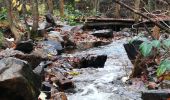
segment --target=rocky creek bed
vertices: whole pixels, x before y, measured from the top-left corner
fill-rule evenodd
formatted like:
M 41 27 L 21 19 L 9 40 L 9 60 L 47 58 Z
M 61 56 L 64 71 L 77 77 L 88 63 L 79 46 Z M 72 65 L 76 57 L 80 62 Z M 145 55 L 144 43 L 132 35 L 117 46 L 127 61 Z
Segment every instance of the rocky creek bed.
M 48 36 L 43 37 L 35 42 L 31 41 L 32 40 L 19 42 L 15 47 L 9 49 L 10 45 L 5 49 L 0 52 L 0 90 L 4 92 L 0 96 L 0 100 L 67 100 L 167 100 L 170 96 L 170 91 L 166 89 L 167 90 L 148 90 L 145 86 L 147 85 L 139 78 L 128 79 L 134 66 L 129 59 L 133 59 L 126 52 L 128 51 L 124 49 L 124 44 L 128 43 L 131 35 L 127 29 L 123 30 L 119 32 L 115 32 L 111 30 L 103 30 L 88 32 L 90 31 L 82 31 L 80 26 L 76 27 L 64 26 L 65 27 L 55 28 L 51 31 L 43 33 Z M 10 97 L 7 95 L 11 95 Z

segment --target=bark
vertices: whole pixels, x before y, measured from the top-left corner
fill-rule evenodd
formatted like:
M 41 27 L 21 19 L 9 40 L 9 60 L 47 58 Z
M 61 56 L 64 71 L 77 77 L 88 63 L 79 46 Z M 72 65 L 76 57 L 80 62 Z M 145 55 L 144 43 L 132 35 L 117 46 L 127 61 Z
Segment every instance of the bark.
M 15 24 L 14 15 L 12 9 L 12 7 L 11 0 L 5 0 L 5 2 L 7 9 L 8 15 L 7 13 L 7 18 L 9 22 L 9 26 L 11 30 L 14 35 L 15 39 L 15 42 L 19 42 L 21 39 L 21 35 L 18 31 Z
M 116 18 L 120 18 L 120 5 L 116 3 L 115 6 L 115 16 Z
M 156 6 L 156 0 L 148 0 L 148 7 L 149 11 L 151 11 L 155 10 Z
M 26 26 L 27 32 L 27 39 L 30 39 L 31 33 L 31 31 L 27 22 L 27 17 L 26 19 L 27 16 L 26 11 L 27 13 L 26 6 L 26 1 L 24 0 L 22 0 L 23 7 L 22 12 L 24 17 L 24 21 Z
M 60 16 L 63 17 L 64 17 L 64 0 L 59 0 L 60 6 Z
M 115 2 L 121 5 L 122 6 L 123 6 L 129 10 L 135 13 L 136 14 L 137 14 L 146 19 L 153 23 L 157 26 L 169 33 L 170 33 L 170 28 L 164 26 L 159 22 L 155 21 L 157 20 L 152 19 L 149 17 L 141 13 L 137 10 L 130 7 L 122 2 L 118 0 L 115 0 Z
M 33 21 L 32 32 L 34 35 L 37 31 L 38 27 L 39 16 L 38 9 L 38 0 L 32 0 L 32 11 Z
M 53 14 L 54 5 L 53 4 L 53 0 L 47 0 L 48 9 L 51 14 Z
M 96 15 L 98 10 L 99 12 L 99 0 L 94 0 L 93 3 L 93 10 Z
M 135 0 L 135 9 L 139 11 L 140 9 L 140 0 Z M 138 14 L 134 14 L 134 18 L 136 22 L 138 22 L 140 17 Z

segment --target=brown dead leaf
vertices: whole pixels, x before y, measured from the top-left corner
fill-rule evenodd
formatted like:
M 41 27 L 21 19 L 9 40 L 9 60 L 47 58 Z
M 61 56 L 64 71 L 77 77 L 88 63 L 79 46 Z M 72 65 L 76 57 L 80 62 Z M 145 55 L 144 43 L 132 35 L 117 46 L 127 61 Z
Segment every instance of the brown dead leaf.
M 153 38 L 158 40 L 160 36 L 160 28 L 158 26 L 154 26 L 152 29 L 152 34 L 151 35 Z

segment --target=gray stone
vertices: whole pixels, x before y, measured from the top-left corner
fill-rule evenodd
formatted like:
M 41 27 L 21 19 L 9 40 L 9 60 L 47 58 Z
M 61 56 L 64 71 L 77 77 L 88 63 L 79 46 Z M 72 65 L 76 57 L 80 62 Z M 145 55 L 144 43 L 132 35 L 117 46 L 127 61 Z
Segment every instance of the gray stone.
M 170 90 L 148 90 L 150 91 L 146 91 L 142 92 L 142 99 L 145 100 L 168 100 L 169 97 L 170 99 Z
M 24 61 L 16 58 L 8 57 L 9 58 L 5 58 L 1 60 L 0 61 L 0 89 L 1 91 L 0 96 L 0 100 L 37 100 L 39 94 L 40 82 L 40 78 L 36 75 L 33 72 L 27 63 L 27 62 Z

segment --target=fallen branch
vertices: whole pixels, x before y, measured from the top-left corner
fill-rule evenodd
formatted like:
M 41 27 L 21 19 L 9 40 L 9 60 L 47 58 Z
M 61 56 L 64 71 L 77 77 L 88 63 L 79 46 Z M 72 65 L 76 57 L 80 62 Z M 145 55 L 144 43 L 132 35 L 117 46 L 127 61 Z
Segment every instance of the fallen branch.
M 170 33 L 170 28 L 164 27 L 166 26 L 161 25 L 161 23 L 156 21 L 157 20 L 154 20 L 147 16 L 139 12 L 139 11 L 132 8 L 122 2 L 118 0 L 113 1 L 115 2 L 126 8 L 131 11 L 135 13 L 136 14 L 137 14 L 150 21 L 160 28 L 164 30 L 169 33 Z

